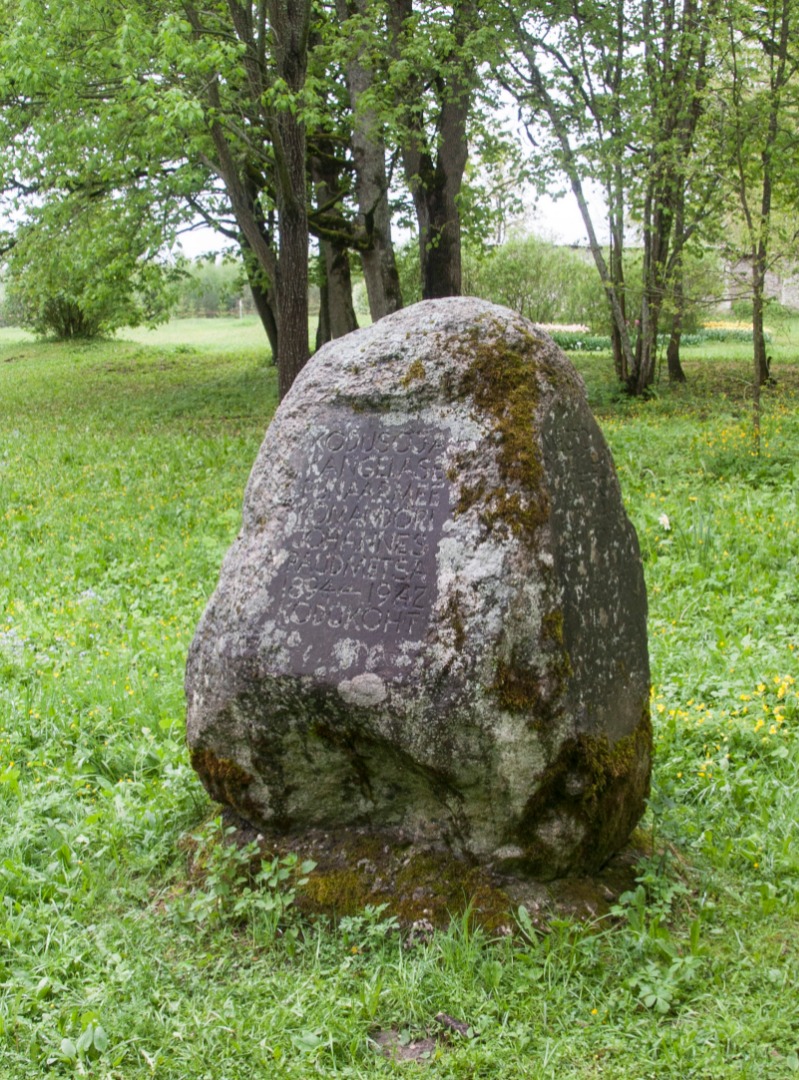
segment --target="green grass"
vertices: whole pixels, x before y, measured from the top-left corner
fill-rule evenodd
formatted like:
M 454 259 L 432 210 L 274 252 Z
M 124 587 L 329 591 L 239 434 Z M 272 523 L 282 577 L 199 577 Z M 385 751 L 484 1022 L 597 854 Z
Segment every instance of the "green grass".
M 377 911 L 332 927 L 293 916 L 290 868 L 268 867 L 256 891 L 247 891 L 241 857 L 220 845 L 209 805 L 189 766 L 183 739 L 182 679 L 186 648 L 239 520 L 243 487 L 275 401 L 275 375 L 257 341 L 210 342 L 204 320 L 195 340 L 185 327 L 149 345 L 125 340 L 73 347 L 34 343 L 6 330 L 0 336 L 0 816 L 0 1077 L 192 1078 L 429 1076 L 439 1078 L 783 1078 L 799 1072 L 799 854 L 793 834 L 799 811 L 797 677 L 799 368 L 790 335 L 773 345 L 778 385 L 764 394 L 763 450 L 752 455 L 745 345 L 706 344 L 685 354 L 690 383 L 646 403 L 615 400 L 607 356 L 576 356 L 615 456 L 627 506 L 639 532 L 649 588 L 657 758 L 650 811 L 644 823 L 654 853 L 639 866 L 640 888 L 620 901 L 613 918 L 592 925 L 554 918 L 546 935 L 489 941 L 463 921 L 409 949 Z M 440 1012 L 465 1022 L 468 1032 L 434 1039 L 419 1062 L 392 1061 L 375 1050 L 378 1032 L 394 1032 L 401 1045 L 441 1033 Z
M 142 327 L 120 330 L 117 335 L 118 339 L 156 347 L 181 345 L 206 350 L 252 350 L 266 356 L 268 347 L 263 328 L 257 316 L 247 316 L 241 319 L 228 317 L 220 318 L 187 318 L 175 319 L 153 329 Z

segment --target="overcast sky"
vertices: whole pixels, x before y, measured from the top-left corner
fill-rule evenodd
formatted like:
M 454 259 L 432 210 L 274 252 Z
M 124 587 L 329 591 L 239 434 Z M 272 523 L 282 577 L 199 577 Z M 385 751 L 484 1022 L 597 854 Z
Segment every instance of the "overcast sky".
M 526 231 L 552 242 L 562 244 L 587 246 L 587 237 L 575 198 L 569 191 L 562 198 L 554 200 L 548 196 L 541 196 L 527 212 L 524 225 Z M 219 252 L 230 243 L 208 228 L 201 228 L 180 237 L 182 250 L 187 257 L 192 259 L 205 255 Z M 595 228 L 600 241 L 606 241 L 606 231 L 601 195 L 588 191 L 589 204 L 594 215 Z

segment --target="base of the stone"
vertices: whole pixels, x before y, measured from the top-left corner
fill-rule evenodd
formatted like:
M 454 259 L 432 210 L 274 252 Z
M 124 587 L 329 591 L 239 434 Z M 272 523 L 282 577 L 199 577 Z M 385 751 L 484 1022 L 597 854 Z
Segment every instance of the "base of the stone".
M 295 905 L 302 913 L 336 918 L 360 914 L 368 907 L 383 906 L 383 918 L 394 916 L 402 930 L 416 931 L 446 927 L 452 918 L 470 912 L 472 924 L 492 933 L 514 933 L 518 930 L 517 910 L 524 905 L 534 928 L 544 931 L 552 918 L 593 919 L 607 914 L 623 892 L 634 889 L 638 862 L 649 853 L 646 836 L 638 829 L 628 845 L 593 876 L 563 878 L 546 882 L 500 873 L 491 867 L 469 861 L 446 850 L 415 843 L 399 834 L 385 835 L 358 828 L 334 832 L 316 830 L 298 834 L 263 834 L 226 809 L 222 820 L 237 831 L 227 833 L 228 842 L 244 845 L 257 840 L 262 858 L 271 859 L 292 853 L 316 864 L 305 885 L 297 889 Z

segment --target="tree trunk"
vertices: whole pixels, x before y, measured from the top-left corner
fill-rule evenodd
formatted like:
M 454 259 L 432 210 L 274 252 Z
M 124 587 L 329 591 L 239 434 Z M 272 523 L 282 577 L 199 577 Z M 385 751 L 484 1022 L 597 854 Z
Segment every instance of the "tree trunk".
M 337 339 L 359 328 L 353 304 L 349 253 L 345 246 L 323 241 L 322 248 L 324 256 L 330 318 L 330 331 L 331 339 Z
M 667 351 L 667 365 L 669 382 L 673 384 L 688 382 L 681 364 L 680 351 L 683 323 L 686 301 L 684 284 L 684 257 L 683 253 L 686 240 L 685 211 L 686 186 L 684 182 L 678 186 L 674 219 L 674 244 L 668 275 L 673 306 L 671 330 Z
M 621 318 L 625 325 L 627 320 L 626 310 L 625 281 L 623 262 L 624 228 L 624 184 L 620 161 L 615 167 L 610 203 L 610 233 L 609 276 L 618 302 Z M 628 359 L 611 305 L 611 337 L 616 375 L 619 381 L 626 384 L 629 374 Z
M 668 379 L 672 383 L 686 383 L 687 379 L 681 364 L 680 353 L 680 348 L 682 329 L 682 314 L 678 310 L 673 317 L 671 332 L 667 350 Z
M 322 279 L 320 285 L 320 310 L 316 341 L 316 349 L 329 341 L 343 336 L 359 328 L 352 300 L 352 288 L 348 248 L 320 239 L 320 265 Z
M 272 172 L 279 239 L 277 251 L 266 229 L 250 173 L 251 162 L 244 162 L 234 153 L 221 117 L 223 113 L 219 77 L 212 75 L 206 83 L 207 100 L 211 111 L 210 132 L 217 160 L 209 163 L 223 180 L 239 230 L 274 292 L 275 303 L 258 305 L 269 334 L 267 305 L 276 317 L 270 340 L 280 345 L 277 355 L 279 394 L 283 398 L 309 357 L 308 328 L 308 223 L 305 163 L 305 129 L 298 110 L 286 102 L 272 112 L 264 110 L 264 80 L 268 70 L 261 50 L 267 12 L 273 50 L 270 76 L 281 80 L 289 94 L 298 97 L 305 83 L 311 0 L 267 0 L 258 7 L 258 36 L 248 6 L 227 0 L 234 31 L 245 48 L 243 58 L 252 97 L 253 116 L 265 125 L 274 158 Z M 196 7 L 184 1 L 184 12 L 197 35 L 207 33 Z
M 320 287 L 320 317 L 316 340 L 317 348 L 328 341 L 338 338 L 358 328 L 352 298 L 352 286 L 348 248 L 342 238 L 331 239 L 320 233 L 319 237 L 321 278 Z M 340 200 L 340 167 L 333 153 L 333 148 L 320 139 L 317 152 L 311 156 L 310 165 L 314 188 L 314 194 L 320 222 L 325 222 L 326 208 L 335 208 Z
M 764 329 L 764 290 L 765 268 L 765 245 L 761 244 L 757 256 L 763 255 L 763 259 L 756 257 L 753 263 L 753 356 L 754 363 L 752 392 L 753 398 L 753 435 L 754 453 L 759 456 L 761 445 L 761 390 L 769 376 L 768 363 L 766 355 Z
M 326 280 L 321 280 L 319 287 L 319 310 L 315 343 L 316 352 L 331 340 L 330 321 L 330 308 L 328 294 L 328 288 Z
M 659 323 L 665 292 L 666 268 L 674 221 L 673 200 L 675 196 L 674 177 L 667 168 L 662 171 L 652 162 L 644 211 L 644 252 L 642 274 L 643 285 L 638 337 L 636 342 L 635 367 L 629 382 L 631 392 L 637 395 L 645 394 L 654 381 L 656 367 Z
M 280 400 L 284 397 L 309 357 L 308 306 L 308 245 L 309 237 L 306 192 L 306 143 L 305 128 L 299 109 L 283 106 L 272 115 L 271 124 L 275 159 L 276 203 L 278 213 L 279 251 L 276 281 L 278 305 L 277 317 L 280 346 L 278 377 Z M 283 80 L 291 94 L 299 94 L 305 83 L 311 0 L 267 0 L 269 20 L 272 33 L 276 76 Z
M 264 328 L 269 342 L 273 364 L 278 365 L 279 347 L 278 330 L 276 316 L 276 302 L 273 288 L 270 284 L 264 270 L 259 264 L 246 238 L 240 234 L 239 242 L 244 268 L 256 311 Z M 267 241 L 269 232 L 267 224 L 263 223 L 262 230 Z
M 277 278 L 278 312 L 278 332 L 280 343 L 278 380 L 280 400 L 284 398 L 309 357 L 308 296 L 308 233 L 306 213 L 292 206 L 279 194 L 278 206 L 280 241 L 280 253 Z
M 756 387 L 757 403 L 758 448 L 759 450 L 759 388 L 766 383 L 769 377 L 769 362 L 767 357 L 764 327 L 765 289 L 766 270 L 768 259 L 772 195 L 771 150 L 776 140 L 777 130 L 776 115 L 772 107 L 769 126 L 769 139 L 766 151 L 762 156 L 763 166 L 763 179 L 757 244 L 754 248 L 752 264 L 753 306 L 753 353 L 754 369 L 753 376 Z
M 364 235 L 366 243 L 360 253 L 372 322 L 402 308 L 402 298 L 391 233 L 391 213 L 388 198 L 388 181 L 385 162 L 385 146 L 378 117 L 373 109 L 361 106 L 362 98 L 371 89 L 374 79 L 373 71 L 362 63 L 363 47 L 346 65 L 347 88 L 353 115 L 351 143 L 355 172 L 355 186 L 358 205 L 358 224 Z M 355 16 L 365 17 L 370 9 L 367 0 L 336 0 L 336 12 L 341 23 Z
M 274 298 L 271 290 L 262 285 L 257 274 L 252 275 L 247 271 L 248 281 L 254 304 L 269 341 L 273 365 L 279 365 L 279 344 L 278 327 L 274 307 Z M 245 268 L 248 263 L 245 259 Z
M 615 255 L 614 276 L 611 272 L 598 238 L 583 186 L 580 169 L 572 146 L 568 127 L 564 119 L 560 105 L 549 92 L 538 59 L 538 50 L 535 40 L 525 36 L 522 30 L 523 51 L 529 68 L 527 79 L 530 90 L 548 118 L 560 147 L 561 166 L 568 179 L 584 224 L 594 262 L 600 277 L 609 308 L 614 346 L 614 361 L 617 373 L 629 373 L 633 370 L 634 360 L 627 323 L 623 287 L 623 271 L 621 263 L 623 239 L 623 199 L 614 198 L 611 205 L 614 240 L 611 250 L 611 256 Z
M 753 353 L 754 369 L 753 376 L 755 383 L 759 386 L 765 385 L 769 378 L 769 361 L 767 357 L 764 324 L 764 287 L 765 271 L 756 264 L 760 261 L 756 259 L 756 263 L 753 269 L 753 313 L 752 317 L 753 335 Z
M 420 150 L 418 145 L 409 144 L 403 151 L 406 178 L 412 193 L 418 223 L 422 289 L 423 299 L 430 299 L 460 295 L 462 290 L 461 239 L 460 213 L 457 203 L 468 154 L 466 126 L 470 105 L 470 94 L 464 80 L 456 76 L 453 80 L 453 97 L 442 104 L 440 116 L 441 141 L 434 162 L 428 149 Z
M 454 47 L 443 68 L 434 81 L 438 94 L 438 112 L 435 125 L 439 138 L 434 158 L 421 115 L 413 107 L 409 113 L 408 129 L 402 149 L 404 174 L 414 201 L 418 227 L 423 299 L 461 295 L 462 288 L 461 245 L 461 223 L 457 201 L 468 155 L 466 127 L 470 110 L 474 72 L 467 72 L 458 51 L 465 41 L 475 10 L 470 0 L 462 0 L 452 7 L 451 25 Z M 399 56 L 401 38 L 413 13 L 413 0 L 389 0 L 389 17 L 395 52 Z M 417 88 L 420 97 L 424 89 L 420 82 Z
M 418 226 L 422 289 L 423 299 L 430 299 L 460 295 L 462 289 L 461 239 L 459 211 L 456 200 L 463 174 L 466 158 L 465 125 L 460 153 L 454 146 L 448 148 L 456 151 L 449 162 L 444 163 L 445 147 L 440 148 L 435 167 L 429 157 L 419 165 L 419 173 L 409 179 L 415 206 Z

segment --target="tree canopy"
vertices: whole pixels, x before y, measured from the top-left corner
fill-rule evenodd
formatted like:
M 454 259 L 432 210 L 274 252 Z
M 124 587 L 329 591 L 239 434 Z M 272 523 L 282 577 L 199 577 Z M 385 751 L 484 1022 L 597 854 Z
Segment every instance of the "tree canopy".
M 322 299 L 317 344 L 353 329 L 351 260 L 361 263 L 373 320 L 403 305 L 394 239 L 399 223 L 411 224 L 418 241 L 422 297 L 453 295 L 463 290 L 463 239 L 485 228 L 495 190 L 517 191 L 526 176 L 542 188 L 565 182 L 577 199 L 607 304 L 617 375 L 632 393 L 644 393 L 654 377 L 658 333 L 670 327 L 669 374 L 680 379 L 679 338 L 685 295 L 684 257 L 723 235 L 743 237 L 739 252 L 752 265 L 758 378 L 767 376 L 762 340 L 762 288 L 766 268 L 784 248 L 775 223 L 799 198 L 795 176 L 796 102 L 795 0 L 744 3 L 739 0 L 594 0 L 578 4 L 437 4 L 429 0 L 141 0 L 108 0 L 88 6 L 75 0 L 8 0 L 0 40 L 0 176 L 9 233 L 6 244 L 9 284 L 32 326 L 54 300 L 88 331 L 159 316 L 168 275 L 157 264 L 182 230 L 201 219 L 238 246 L 285 392 L 309 356 L 308 317 L 309 254 L 315 250 Z M 593 182 L 605 193 L 606 221 L 597 221 L 585 193 Z M 643 251 L 632 282 L 625 248 L 633 235 Z M 513 110 L 518 112 L 523 142 L 513 132 Z

